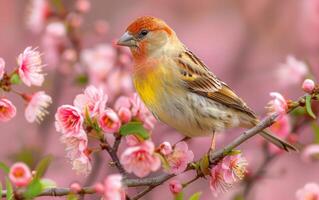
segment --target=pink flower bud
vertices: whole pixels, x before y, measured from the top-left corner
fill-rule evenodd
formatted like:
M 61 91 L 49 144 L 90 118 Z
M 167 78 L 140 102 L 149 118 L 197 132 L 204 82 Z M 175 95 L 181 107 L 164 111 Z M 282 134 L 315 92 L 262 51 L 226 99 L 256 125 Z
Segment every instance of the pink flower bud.
M 104 193 L 104 185 L 100 183 L 98 183 L 94 185 L 94 189 L 97 193 L 102 194 Z
M 118 131 L 121 125 L 121 122 L 118 116 L 112 109 L 109 108 L 105 110 L 101 115 L 98 122 L 99 122 L 100 127 L 102 128 L 104 132 L 110 133 L 114 133 Z
M 5 122 L 6 122 L 12 119 L 16 114 L 16 108 L 12 103 L 12 102 L 5 98 L 0 98 L 0 121 Z
M 163 142 L 163 143 L 159 145 L 159 150 L 162 155 L 167 155 L 173 152 L 171 144 L 168 142 Z
M 131 112 L 128 108 L 124 107 L 121 107 L 118 112 L 119 117 L 122 123 L 126 123 L 130 121 L 132 117 L 132 113 Z
M 30 170 L 28 166 L 25 164 L 21 162 L 18 162 L 11 166 L 9 174 L 9 178 L 12 183 L 18 187 L 22 187 L 28 185 L 32 179 L 32 175 Z
M 315 87 L 315 85 L 314 81 L 310 79 L 306 79 L 306 81 L 305 79 L 302 85 L 302 89 L 306 92 L 308 93 L 312 93 Z
M 72 183 L 70 186 L 70 188 L 73 193 L 77 193 L 81 191 L 82 189 L 80 185 L 81 184 L 74 182 L 76 183 Z
M 91 6 L 91 3 L 87 0 L 77 0 L 76 5 L 75 5 L 77 10 L 80 12 L 85 13 L 86 13 L 90 10 Z
M 180 182 L 176 180 L 172 180 L 171 182 L 170 180 L 169 187 L 170 191 L 174 194 L 176 194 L 182 191 L 183 188 Z

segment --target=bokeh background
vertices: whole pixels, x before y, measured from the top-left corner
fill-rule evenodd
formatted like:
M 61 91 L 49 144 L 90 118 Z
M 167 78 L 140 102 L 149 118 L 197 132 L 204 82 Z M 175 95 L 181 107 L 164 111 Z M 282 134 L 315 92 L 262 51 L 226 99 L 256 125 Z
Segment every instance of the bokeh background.
M 278 67 L 285 62 L 287 55 L 292 55 L 311 64 L 314 73 L 319 77 L 319 0 L 260 0 L 256 1 L 248 0 L 203 0 L 199 1 L 187 0 L 123 0 L 119 1 L 105 0 L 92 0 L 90 11 L 81 16 L 80 34 L 81 38 L 81 49 L 91 48 L 101 43 L 110 44 L 123 33 L 126 27 L 134 18 L 144 15 L 152 15 L 163 19 L 175 30 L 179 37 L 194 53 L 200 57 L 215 74 L 227 83 L 261 116 L 265 115 L 264 107 L 270 99 L 269 92 L 278 91 L 290 98 L 296 98 L 303 93 L 300 88 L 301 82 L 287 83 L 286 78 L 283 74 L 278 75 Z M 23 111 L 24 105 L 17 97 L 9 95 L 17 107 L 18 113 L 15 119 L 7 123 L 1 123 L 0 160 L 9 163 L 22 159 L 32 164 L 41 156 L 47 154 L 52 154 L 55 158 L 45 177 L 55 180 L 59 186 L 67 186 L 74 181 L 82 183 L 93 183 L 101 180 L 112 171 L 105 162 L 107 155 L 102 153 L 100 157 L 94 157 L 93 162 L 98 166 L 93 175 L 88 178 L 76 175 L 65 157 L 64 147 L 59 140 L 59 136 L 54 127 L 54 114 L 57 106 L 72 103 L 74 96 L 84 89 L 86 85 L 76 84 L 75 79 L 81 69 L 77 67 L 64 69 L 60 61 L 52 65 L 48 64 L 46 81 L 43 87 L 53 98 L 53 103 L 49 117 L 40 125 L 28 123 L 24 117 Z M 304 163 L 299 153 L 287 153 L 280 156 L 268 165 L 266 175 L 254 185 L 248 199 L 269 200 L 295 199 L 295 191 L 306 183 L 319 181 L 318 163 Z M 43 53 L 51 47 L 45 46 L 43 31 L 35 34 L 26 24 L 30 1 L 20 0 L 0 0 L 0 56 L 6 60 L 7 67 L 13 69 L 16 65 L 17 55 L 27 46 L 38 46 Z M 260 165 L 262 157 L 261 143 L 258 136 L 240 147 L 249 161 L 249 170 L 253 171 Z M 202 179 L 186 189 L 186 194 L 191 194 L 198 190 L 203 192 L 202 199 L 232 199 L 235 193 L 241 189 L 242 185 L 235 186 L 231 191 L 216 198 L 212 195 L 208 184 L 208 180 Z M 161 123 L 157 123 L 154 135 L 154 140 L 157 144 L 167 140 L 173 142 L 183 137 Z M 188 143 L 198 159 L 210 147 L 210 138 L 197 138 Z M 143 198 L 156 200 L 167 199 L 172 199 L 172 195 L 168 192 L 168 185 L 164 184 Z M 220 135 L 218 142 L 219 147 L 226 143 L 239 134 L 241 130 L 231 130 Z M 301 142 L 306 144 L 311 141 L 312 135 L 308 129 L 300 129 Z M 102 28 L 101 34 L 93 33 L 99 21 Z M 109 87 L 116 87 L 121 82 L 113 78 Z M 75 1 L 71 0 L 64 2 L 67 7 L 73 8 Z M 97 197 L 87 195 L 86 199 L 96 199 Z M 188 174 L 179 177 L 186 180 Z M 38 199 L 51 199 L 46 196 Z M 51 54 L 44 53 L 44 57 Z M 27 87 L 23 89 L 33 91 Z

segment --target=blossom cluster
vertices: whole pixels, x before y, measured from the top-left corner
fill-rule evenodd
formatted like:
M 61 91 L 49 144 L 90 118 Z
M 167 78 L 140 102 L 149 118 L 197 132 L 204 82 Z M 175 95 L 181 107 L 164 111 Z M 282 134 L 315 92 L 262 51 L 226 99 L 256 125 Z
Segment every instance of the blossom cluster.
M 42 63 L 41 54 L 36 48 L 28 47 L 18 56 L 17 63 L 17 68 L 10 73 L 7 72 L 4 59 L 0 58 L 0 87 L 3 91 L 7 92 L 11 92 L 20 95 L 27 104 L 25 111 L 25 117 L 28 122 L 40 122 L 48 112 L 47 112 L 46 108 L 52 103 L 52 98 L 43 91 L 39 91 L 32 94 L 21 93 L 17 91 L 13 88 L 13 85 L 18 84 L 22 81 L 26 86 L 41 86 L 44 81 L 44 75 L 42 71 L 45 65 Z M 11 120 L 16 114 L 16 107 L 7 97 L 3 96 L 0 99 L 0 121 L 5 122 Z

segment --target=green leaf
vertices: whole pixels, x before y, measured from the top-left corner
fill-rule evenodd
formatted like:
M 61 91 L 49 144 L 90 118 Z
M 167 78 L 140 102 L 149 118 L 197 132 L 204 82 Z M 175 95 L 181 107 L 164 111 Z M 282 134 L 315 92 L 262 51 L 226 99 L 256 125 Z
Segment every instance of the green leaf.
M 312 130 L 313 128 L 314 138 L 314 143 L 319 144 L 319 126 L 316 122 L 312 122 L 311 124 Z
M 68 193 L 67 200 L 78 200 L 79 199 L 78 196 L 72 193 L 70 193 L 69 195 Z
M 50 179 L 44 178 L 40 180 L 41 186 L 42 184 L 42 188 L 43 190 L 46 189 L 53 188 L 57 187 L 57 186 L 56 182 Z
M 129 122 L 129 123 L 122 125 L 122 127 L 120 129 L 120 134 L 123 136 L 132 135 L 132 134 L 140 137 L 145 140 L 149 138 L 149 134 L 147 130 L 144 128 L 142 123 L 140 122 Z
M 309 95 L 307 95 L 306 98 L 306 110 L 309 115 L 310 116 L 314 119 L 316 119 L 316 117 L 312 110 L 311 105 L 311 98 L 313 98 Z
M 10 82 L 13 84 L 20 84 L 21 82 L 21 80 L 18 74 L 14 73 L 10 78 Z
M 87 84 L 89 80 L 88 81 L 88 76 L 84 74 L 80 74 L 82 75 L 78 75 L 75 80 L 76 83 L 80 85 L 86 85 Z
M 4 173 L 8 174 L 10 170 L 10 169 L 5 163 L 1 162 L 0 163 L 0 168 Z
M 197 192 L 193 194 L 189 199 L 190 200 L 199 200 L 202 193 L 201 192 Z
M 294 116 L 304 116 L 306 113 L 306 109 L 303 107 L 298 107 L 294 109 L 291 111 L 291 114 Z
M 34 177 L 34 179 L 39 179 L 43 176 L 49 165 L 52 159 L 52 156 L 50 155 L 46 156 L 45 156 L 38 164 L 35 171 L 36 171 L 36 173 Z
M 234 200 L 244 200 L 244 196 L 241 194 L 236 194 L 233 199 Z
M 174 200 L 183 200 L 184 199 L 183 196 L 184 196 L 183 192 L 178 192 L 180 193 L 176 194 Z
M 13 200 L 14 198 L 13 192 L 13 188 L 9 179 L 6 177 L 6 199 L 9 200 Z
M 36 178 L 37 179 L 33 179 L 31 183 L 27 186 L 26 191 L 24 193 L 24 197 L 27 199 L 32 199 L 40 194 L 43 190 L 42 184 L 41 184 L 40 180 Z
M 206 175 L 210 174 L 209 165 L 209 158 L 208 154 L 205 154 L 203 158 L 201 158 L 201 160 L 199 162 L 200 169 L 203 174 Z
M 234 149 L 228 153 L 229 156 L 236 155 L 240 154 L 242 152 L 239 150 Z

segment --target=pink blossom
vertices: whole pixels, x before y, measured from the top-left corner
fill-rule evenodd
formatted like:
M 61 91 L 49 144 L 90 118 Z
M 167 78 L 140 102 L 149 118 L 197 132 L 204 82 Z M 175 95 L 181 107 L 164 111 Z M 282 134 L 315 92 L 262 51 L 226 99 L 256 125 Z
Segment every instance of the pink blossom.
M 132 113 L 131 112 L 128 108 L 122 107 L 118 110 L 118 115 L 122 123 L 129 123 L 127 122 L 131 121 L 132 117 Z
M 5 63 L 4 59 L 0 57 L 0 81 L 2 79 L 5 71 L 4 68 L 5 70 Z
M 41 73 L 44 66 L 42 63 L 41 56 L 40 52 L 36 49 L 32 49 L 32 47 L 27 47 L 24 51 L 24 52 L 19 55 L 17 60 L 19 67 L 18 72 L 21 79 L 27 86 L 35 85 L 37 86 L 41 86 L 44 80 L 44 74 Z
M 114 133 L 118 132 L 120 127 L 121 127 L 121 122 L 118 116 L 112 109 L 108 108 L 104 111 L 104 112 L 100 114 L 99 119 L 98 121 L 100 126 L 104 132 L 109 133 Z
M 80 12 L 85 13 L 86 13 L 90 10 L 91 6 L 91 4 L 89 0 L 77 0 L 75 5 L 77 10 Z
M 302 188 L 298 190 L 297 189 L 296 196 L 297 200 L 319 200 L 319 185 L 317 183 L 313 183 L 311 182 L 309 183 L 308 183 Z
M 27 22 L 26 23 L 29 29 L 36 33 L 38 33 L 42 30 L 47 19 L 50 13 L 50 9 L 49 4 L 47 0 L 31 0 L 28 10 Z
M 82 115 L 81 114 L 81 113 L 76 107 L 68 105 L 63 105 L 59 107 L 55 115 L 56 123 L 56 128 L 58 132 L 66 133 L 70 134 L 79 133 L 82 128 L 83 122 L 84 120 Z
M 86 154 L 86 152 L 88 144 L 88 139 L 86 134 L 84 130 L 82 128 L 78 133 L 70 135 L 62 135 L 60 139 L 62 143 L 64 143 L 66 146 L 67 158 L 71 160 L 72 161 Z
M 227 183 L 231 184 L 239 180 L 242 180 L 245 176 L 246 172 L 246 168 L 248 164 L 247 160 L 241 155 L 243 154 L 237 154 L 235 155 L 230 155 L 225 157 L 222 161 L 221 166 L 223 170 L 224 168 L 224 179 Z
M 16 108 L 12 103 L 12 102 L 5 98 L 0 98 L 0 121 L 5 122 L 11 120 L 14 116 L 15 118 L 16 112 Z
M 72 183 L 70 186 L 70 190 L 74 193 L 77 193 L 81 191 L 82 189 L 81 185 L 79 183 L 75 182 L 76 183 Z
M 187 167 L 188 163 L 189 163 L 194 160 L 194 155 L 192 151 L 190 150 L 188 150 L 188 146 L 186 142 L 183 141 L 176 144 L 172 153 L 167 155 L 166 158 L 167 161 L 169 166 L 168 167 L 167 171 L 170 173 L 175 174 L 179 174 L 183 172 Z
M 270 96 L 274 98 L 268 103 L 266 108 L 268 112 L 269 115 L 274 113 L 278 113 L 281 116 L 285 115 L 288 109 L 288 107 L 287 103 L 285 99 L 280 93 L 276 92 L 272 92 L 271 91 Z
M 158 148 L 160 153 L 165 156 L 166 155 L 168 155 L 172 153 L 173 151 L 171 144 L 169 142 L 165 141 L 166 142 L 161 143 Z
M 95 192 L 102 194 L 104 193 L 104 185 L 100 183 L 96 183 L 96 185 L 95 183 L 93 187 Z
M 177 194 L 182 191 L 183 187 L 181 183 L 180 182 L 176 180 L 173 180 L 169 182 L 169 187 L 170 191 L 174 194 Z
M 312 93 L 315 87 L 315 85 L 314 81 L 310 79 L 306 79 L 306 81 L 305 79 L 302 85 L 302 89 L 306 92 L 308 93 Z
M 211 169 L 211 171 L 210 188 L 213 193 L 214 196 L 216 196 L 221 192 L 227 192 L 228 189 L 232 186 L 231 184 L 226 182 L 224 177 L 225 171 L 226 170 L 222 168 L 221 164 L 219 164 L 215 166 Z
M 135 120 L 137 120 L 143 123 L 145 128 L 151 131 L 154 127 L 156 120 L 153 115 L 146 107 L 141 100 L 137 94 L 136 93 L 131 97 L 122 96 L 117 99 L 114 105 L 115 110 L 118 112 L 121 110 L 127 112 L 127 115 L 129 115 L 128 111 L 130 111 L 131 118 Z M 126 116 L 128 120 L 128 118 L 130 116 Z
M 103 199 L 106 200 L 125 200 L 125 193 L 122 182 L 122 176 L 119 174 L 111 174 L 113 175 L 109 175 L 104 181 L 104 186 Z
M 308 71 L 307 65 L 303 62 L 296 59 L 294 56 L 290 55 L 288 57 L 287 55 L 286 63 L 279 65 L 277 72 L 278 79 L 282 85 L 287 85 L 299 83 L 303 80 L 306 75 L 307 75 Z
M 80 154 L 82 155 L 78 157 L 72 161 L 72 169 L 76 171 L 79 174 L 86 176 L 90 173 L 92 169 L 92 165 L 90 160 L 88 156 L 84 154 Z
M 18 162 L 11 166 L 9 173 L 9 178 L 12 183 L 18 187 L 23 187 L 28 185 L 32 179 L 32 175 L 30 170 L 28 166 L 25 164 L 21 162 Z
M 154 154 L 154 144 L 150 141 L 144 141 L 144 142 L 137 146 L 128 147 L 122 154 L 121 157 L 121 163 L 124 167 L 126 171 L 130 173 L 133 172 L 136 176 L 140 177 L 144 177 L 148 175 L 151 171 L 155 171 L 159 169 L 161 162 L 159 158 L 155 155 Z
M 46 33 L 51 35 L 53 37 L 57 37 L 57 38 L 61 37 L 65 37 L 67 33 L 65 25 L 62 22 L 58 21 L 54 21 L 56 22 L 52 22 L 47 25 L 46 29 Z
M 52 102 L 52 100 L 50 96 L 46 94 L 45 93 L 44 91 L 41 91 L 34 93 L 32 96 L 27 98 L 28 104 L 25 111 L 25 117 L 27 121 L 31 123 L 35 121 L 39 122 L 42 121 L 45 115 L 48 114 L 48 111 L 46 110 L 48 107 Z
M 307 146 L 306 146 L 303 151 L 302 154 L 302 159 L 307 162 L 310 162 L 319 160 L 319 144 L 312 144 Z
M 80 109 L 85 116 L 87 111 L 91 118 L 92 117 L 101 113 L 105 110 L 106 103 L 108 99 L 108 97 L 103 91 L 101 88 L 95 88 L 97 87 L 91 85 L 86 88 L 83 94 L 80 94 L 75 97 L 74 102 L 74 106 Z
M 129 135 L 125 137 L 126 144 L 130 146 L 136 146 L 140 144 L 142 142 L 138 139 L 140 138 L 138 138 L 134 135 Z

